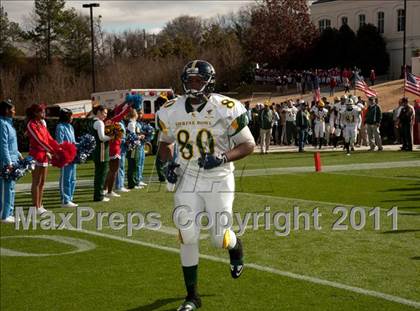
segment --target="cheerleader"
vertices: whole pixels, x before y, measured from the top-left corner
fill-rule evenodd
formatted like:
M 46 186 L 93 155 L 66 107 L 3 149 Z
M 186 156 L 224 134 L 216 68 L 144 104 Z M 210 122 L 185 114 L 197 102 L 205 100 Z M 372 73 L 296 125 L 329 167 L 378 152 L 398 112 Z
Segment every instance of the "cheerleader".
M 45 113 L 44 106 L 36 104 L 34 104 L 26 110 L 27 120 L 27 135 L 29 139 L 29 155 L 33 157 L 35 161 L 35 169 L 32 173 L 32 185 L 31 189 L 32 195 L 32 200 L 33 204 L 37 209 L 38 214 L 41 214 L 47 211 L 42 205 L 44 188 L 49 162 L 52 158 L 53 154 L 60 148 L 58 144 L 51 136 L 47 128 L 45 120 Z
M 71 163 L 61 168 L 60 173 L 60 180 L 59 182 L 62 207 L 68 208 L 69 207 L 77 207 L 77 204 L 73 203 L 73 199 L 76 183 L 76 164 Z M 55 136 L 57 142 L 61 144 L 66 141 L 72 143 L 76 143 L 75 138 L 74 129 L 71 124 L 72 120 L 72 114 L 71 110 L 65 108 L 60 110 L 59 115 L 59 122 L 56 128 Z
M 18 149 L 16 132 L 13 126 L 12 120 L 15 115 L 15 106 L 9 101 L 4 101 L 0 103 L 0 169 L 2 169 L 6 166 L 10 168 L 22 157 Z M 14 223 L 15 219 L 13 215 L 14 207 L 15 185 L 15 181 L 11 180 L 6 180 L 0 177 L 0 214 L 1 222 L 6 223 Z
M 121 156 L 121 145 L 122 139 L 117 137 L 113 137 L 109 142 L 109 158 L 110 156 L 109 164 L 109 168 L 105 184 L 105 196 L 109 198 L 114 197 L 120 197 L 120 195 L 114 192 L 113 189 L 115 182 L 118 173 Z M 112 118 L 105 123 L 110 124 L 119 124 L 120 120 L 116 120 Z

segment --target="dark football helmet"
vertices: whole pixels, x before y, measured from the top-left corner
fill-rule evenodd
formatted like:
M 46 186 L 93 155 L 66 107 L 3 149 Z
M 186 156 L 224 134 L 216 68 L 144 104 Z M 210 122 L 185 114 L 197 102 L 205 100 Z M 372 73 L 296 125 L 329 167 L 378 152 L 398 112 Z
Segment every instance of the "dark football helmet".
M 191 61 L 185 65 L 181 78 L 183 89 L 187 96 L 196 97 L 204 96 L 209 94 L 214 91 L 215 83 L 215 70 L 213 66 L 209 62 L 202 60 L 195 60 Z M 201 89 L 194 89 L 189 86 L 188 79 L 193 76 L 199 76 L 203 81 Z

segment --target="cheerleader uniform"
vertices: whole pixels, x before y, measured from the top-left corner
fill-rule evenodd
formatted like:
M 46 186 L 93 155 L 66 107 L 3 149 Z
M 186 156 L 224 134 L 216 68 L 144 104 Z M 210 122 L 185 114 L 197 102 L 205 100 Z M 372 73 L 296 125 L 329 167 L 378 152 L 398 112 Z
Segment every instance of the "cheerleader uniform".
M 45 120 L 30 120 L 27 125 L 27 133 L 29 140 L 29 155 L 33 157 L 36 162 L 35 164 L 38 166 L 47 167 L 49 163 L 47 153 L 53 154 L 59 147 L 58 143 L 54 140 L 47 129 Z

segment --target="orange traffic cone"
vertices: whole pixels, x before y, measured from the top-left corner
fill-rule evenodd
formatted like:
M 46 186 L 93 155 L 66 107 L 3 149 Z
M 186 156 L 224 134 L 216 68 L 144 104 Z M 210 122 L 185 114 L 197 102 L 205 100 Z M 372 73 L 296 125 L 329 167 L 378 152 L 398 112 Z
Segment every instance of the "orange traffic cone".
M 322 166 L 320 152 L 316 152 L 315 154 L 314 152 L 315 169 L 316 172 L 320 172 L 322 170 Z

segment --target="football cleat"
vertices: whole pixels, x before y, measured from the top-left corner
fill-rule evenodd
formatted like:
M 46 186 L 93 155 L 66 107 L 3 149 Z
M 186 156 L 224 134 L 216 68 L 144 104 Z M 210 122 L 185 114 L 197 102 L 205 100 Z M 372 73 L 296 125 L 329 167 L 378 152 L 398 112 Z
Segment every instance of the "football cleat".
M 177 310 L 178 311 L 192 311 L 196 310 L 201 307 L 201 299 L 198 297 L 194 298 L 186 298 L 186 299 L 180 306 Z
M 242 273 L 244 268 L 243 259 L 243 250 L 242 243 L 240 239 L 237 239 L 237 243 L 234 248 L 229 250 L 230 260 L 230 270 L 232 278 L 236 279 L 240 277 Z
M 232 278 L 236 279 L 240 277 L 242 273 L 244 265 L 243 264 L 239 264 L 235 265 L 231 264 L 231 274 Z

